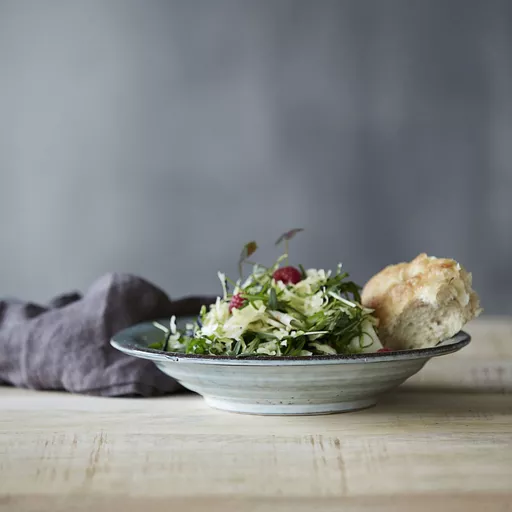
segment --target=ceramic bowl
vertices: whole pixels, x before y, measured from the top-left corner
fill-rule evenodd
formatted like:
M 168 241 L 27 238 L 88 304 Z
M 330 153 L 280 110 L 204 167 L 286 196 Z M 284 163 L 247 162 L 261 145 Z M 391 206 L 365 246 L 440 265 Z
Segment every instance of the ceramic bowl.
M 279 357 L 249 357 L 243 358 L 172 353 L 148 348 L 150 344 L 161 340 L 163 333 L 150 323 L 136 325 L 120 332 L 113 337 L 111 344 L 117 349 L 132 356 L 153 361 L 161 371 L 180 382 L 183 386 L 203 396 L 207 404 L 215 408 L 238 413 L 269 415 L 298 415 L 325 414 L 358 410 L 375 405 L 379 397 L 395 388 L 417 372 L 433 357 L 442 356 L 458 351 L 470 342 L 470 336 L 463 331 L 433 348 L 343 356 Z

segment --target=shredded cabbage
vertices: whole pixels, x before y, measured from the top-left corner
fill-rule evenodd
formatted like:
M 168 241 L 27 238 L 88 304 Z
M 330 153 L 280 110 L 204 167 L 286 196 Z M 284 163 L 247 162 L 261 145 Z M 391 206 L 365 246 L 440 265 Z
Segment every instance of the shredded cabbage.
M 377 319 L 372 316 L 372 310 L 363 307 L 360 303 L 360 287 L 348 279 L 348 273 L 342 273 L 340 264 L 333 276 L 330 271 L 313 269 L 301 270 L 302 278 L 296 285 L 274 280 L 273 273 L 280 268 L 284 255 L 269 269 L 256 264 L 245 282 L 232 283 L 233 291 L 229 291 L 228 279 L 223 273 L 218 274 L 221 281 L 223 293 L 209 308 L 203 307 L 196 323 L 188 325 L 185 333 L 176 330 L 175 317 L 168 328 L 158 323 L 154 324 L 166 332 L 165 340 L 155 348 L 176 352 L 244 357 L 251 356 L 299 356 L 349 354 L 376 351 L 382 347 L 376 333 Z M 242 307 L 230 309 L 230 301 L 235 294 L 243 299 Z

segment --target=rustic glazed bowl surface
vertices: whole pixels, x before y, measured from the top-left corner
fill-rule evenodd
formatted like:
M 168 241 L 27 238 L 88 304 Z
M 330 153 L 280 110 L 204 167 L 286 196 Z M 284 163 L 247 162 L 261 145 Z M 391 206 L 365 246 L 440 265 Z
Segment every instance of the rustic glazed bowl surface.
M 117 333 L 110 343 L 117 349 L 132 356 L 153 361 L 161 371 L 180 382 L 183 386 L 202 395 L 208 405 L 216 408 L 239 413 L 273 415 L 325 414 L 357 410 L 375 405 L 379 397 L 395 388 L 420 370 L 431 358 L 445 355 L 458 351 L 470 342 L 470 336 L 462 331 L 453 337 L 432 348 L 343 356 L 339 355 L 300 357 L 234 357 L 171 353 L 149 348 L 149 345 L 162 339 L 162 332 L 149 323 L 134 326 Z

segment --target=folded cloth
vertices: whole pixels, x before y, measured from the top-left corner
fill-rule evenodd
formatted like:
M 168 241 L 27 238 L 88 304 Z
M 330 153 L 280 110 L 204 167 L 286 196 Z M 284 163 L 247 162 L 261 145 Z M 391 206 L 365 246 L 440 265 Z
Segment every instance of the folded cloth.
M 114 333 L 135 324 L 176 315 L 196 315 L 202 306 L 213 301 L 212 297 L 189 297 L 172 301 L 162 290 L 145 280 L 131 275 L 112 273 L 99 278 L 83 296 L 78 293 L 70 293 L 56 297 L 46 306 L 14 300 L 0 301 L 0 383 L 26 388 L 52 390 L 64 390 L 74 393 L 108 396 L 155 396 L 171 393 L 181 388 L 178 383 L 163 373 L 151 362 L 126 355 L 113 348 L 109 343 Z

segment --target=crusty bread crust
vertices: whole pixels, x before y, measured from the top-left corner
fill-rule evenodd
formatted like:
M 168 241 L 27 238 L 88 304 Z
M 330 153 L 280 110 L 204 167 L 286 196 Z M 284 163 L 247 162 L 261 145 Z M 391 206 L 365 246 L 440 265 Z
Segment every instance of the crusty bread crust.
M 451 259 L 430 257 L 423 253 L 410 262 L 388 266 L 369 280 L 362 291 L 362 301 L 363 305 L 374 310 L 374 314 L 379 320 L 379 337 L 385 346 L 396 349 L 419 348 L 433 346 L 445 339 L 449 338 L 462 329 L 463 325 L 480 314 L 481 310 L 478 296 L 472 288 L 472 276 L 458 263 Z

